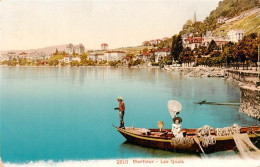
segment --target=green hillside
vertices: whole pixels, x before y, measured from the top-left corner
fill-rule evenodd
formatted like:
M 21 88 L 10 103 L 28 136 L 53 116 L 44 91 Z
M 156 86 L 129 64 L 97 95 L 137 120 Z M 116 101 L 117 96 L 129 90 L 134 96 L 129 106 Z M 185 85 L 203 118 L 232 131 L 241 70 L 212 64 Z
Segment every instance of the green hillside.
M 234 29 L 242 29 L 246 32 L 246 36 L 247 35 L 254 32 L 260 32 L 260 19 L 259 14 L 258 12 L 246 17 L 245 17 L 236 21 L 228 23 L 226 23 L 217 28 L 212 32 L 215 34 L 222 35 L 226 35 L 229 30 Z
M 215 10 L 211 11 L 210 15 L 204 21 L 205 26 L 209 29 L 212 30 L 216 28 L 217 24 L 217 19 L 222 16 L 224 17 L 231 18 L 232 18 L 239 15 L 243 12 L 256 7 L 260 7 L 260 1 L 258 0 L 222 0 L 224 1 L 220 1 L 218 6 Z
M 249 17 L 242 17 L 235 21 L 221 25 L 217 23 L 218 18 L 223 17 L 227 17 L 225 18 L 231 19 L 235 17 L 238 17 L 247 11 L 253 10 L 257 8 L 260 8 L 260 0 L 224 0 L 219 2 L 218 6 L 215 10 L 211 11 L 210 15 L 201 23 L 194 23 L 193 24 L 191 20 L 188 20 L 183 26 L 182 30 L 180 34 L 192 33 L 196 33 L 199 35 L 205 34 L 206 30 L 214 31 L 218 34 L 226 34 L 227 30 L 235 28 L 239 28 L 243 29 L 247 32 L 255 32 L 260 29 L 259 28 L 259 18 L 257 17 L 257 13 L 256 13 Z M 253 29 L 258 28 L 255 30 Z

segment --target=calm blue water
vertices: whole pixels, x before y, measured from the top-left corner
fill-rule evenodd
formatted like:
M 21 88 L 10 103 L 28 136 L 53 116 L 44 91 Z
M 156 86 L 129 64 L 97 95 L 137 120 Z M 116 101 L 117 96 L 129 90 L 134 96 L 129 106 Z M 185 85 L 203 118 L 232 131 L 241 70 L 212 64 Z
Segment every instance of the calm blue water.
M 180 115 L 183 119 L 182 128 L 198 128 L 206 124 L 215 128 L 227 126 L 237 123 L 242 126 L 255 125 L 259 123 L 256 119 L 250 118 L 244 114 L 238 112 L 238 106 L 224 106 L 200 105 L 192 103 L 205 99 L 218 102 L 239 101 L 240 92 L 238 87 L 231 82 L 217 78 L 193 78 L 185 77 L 177 72 L 168 72 L 157 69 L 136 69 L 79 67 L 81 68 L 18 67 L 12 68 L 0 67 L 1 75 L 1 154 L 3 162 L 22 163 L 31 161 L 48 160 L 58 161 L 73 160 L 106 159 L 117 158 L 144 157 L 158 157 L 191 156 L 187 154 L 181 154 L 145 148 L 126 143 L 124 138 L 112 127 L 112 123 L 119 124 L 118 112 L 112 109 L 118 106 L 116 99 L 119 95 L 123 97 L 126 105 L 125 124 L 129 126 L 152 128 L 157 128 L 158 119 L 164 121 L 165 128 L 170 128 L 172 123 L 167 107 L 167 101 L 173 99 L 181 102 L 183 109 Z

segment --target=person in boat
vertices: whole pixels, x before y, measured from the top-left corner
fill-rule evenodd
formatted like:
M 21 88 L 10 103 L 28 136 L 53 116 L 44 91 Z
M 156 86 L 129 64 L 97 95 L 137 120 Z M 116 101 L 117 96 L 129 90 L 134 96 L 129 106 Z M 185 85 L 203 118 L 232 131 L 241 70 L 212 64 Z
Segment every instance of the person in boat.
M 119 110 L 119 115 L 120 123 L 120 127 L 118 128 L 124 128 L 124 120 L 123 119 L 125 111 L 125 105 L 121 96 L 117 96 L 119 97 L 117 99 L 119 103 L 119 107 L 118 108 L 114 108 L 115 110 Z
M 182 122 L 182 118 L 180 117 L 174 117 L 173 120 L 172 128 L 172 132 L 175 137 L 183 137 L 183 133 L 181 131 L 181 127 L 180 123 Z
M 202 100 L 204 101 L 200 101 L 199 104 L 205 104 L 206 102 L 206 100 Z

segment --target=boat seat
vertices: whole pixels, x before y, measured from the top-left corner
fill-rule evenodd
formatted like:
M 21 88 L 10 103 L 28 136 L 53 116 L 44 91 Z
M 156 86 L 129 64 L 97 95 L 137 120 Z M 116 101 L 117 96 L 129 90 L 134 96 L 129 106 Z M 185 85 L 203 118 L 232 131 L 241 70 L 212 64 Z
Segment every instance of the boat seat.
M 187 131 L 185 136 L 191 136 L 195 134 L 197 134 L 192 131 Z
M 165 136 L 169 133 L 167 131 L 165 132 L 159 133 L 159 136 Z

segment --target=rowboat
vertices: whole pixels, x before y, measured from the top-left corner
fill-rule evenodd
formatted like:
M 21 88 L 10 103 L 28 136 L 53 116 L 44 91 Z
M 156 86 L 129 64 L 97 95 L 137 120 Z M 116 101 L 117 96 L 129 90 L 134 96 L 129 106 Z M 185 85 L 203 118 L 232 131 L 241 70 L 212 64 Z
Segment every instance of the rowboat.
M 234 135 L 230 135 L 220 136 L 216 135 L 218 134 L 216 129 L 210 130 L 210 136 L 214 137 L 214 142 L 211 143 L 205 146 L 204 138 L 198 136 L 198 129 L 183 129 L 181 130 L 184 136 L 182 142 L 176 143 L 175 138 L 170 129 L 149 129 L 130 127 L 120 128 L 114 125 L 113 125 L 117 130 L 119 132 L 126 138 L 128 142 L 145 147 L 153 148 L 171 151 L 182 152 L 203 152 L 208 153 L 220 151 L 233 150 L 236 146 L 234 139 Z M 247 127 L 241 127 L 239 130 L 239 134 L 246 134 L 254 144 L 260 137 L 260 126 L 249 126 Z

